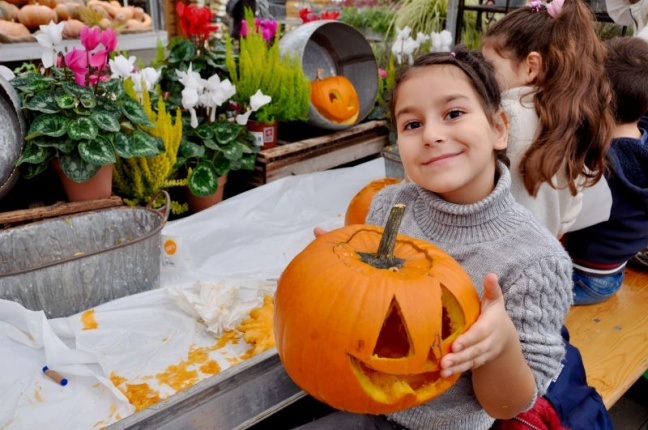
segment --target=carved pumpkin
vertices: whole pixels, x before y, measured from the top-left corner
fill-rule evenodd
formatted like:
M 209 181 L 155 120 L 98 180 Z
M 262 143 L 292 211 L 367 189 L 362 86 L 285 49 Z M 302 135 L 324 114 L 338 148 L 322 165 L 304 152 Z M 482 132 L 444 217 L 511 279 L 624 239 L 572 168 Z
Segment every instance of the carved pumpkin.
M 280 277 L 275 297 L 274 330 L 277 350 L 286 371 L 293 381 L 307 393 L 337 409 L 360 413 L 380 414 L 394 412 L 427 402 L 450 388 L 460 377 L 440 378 L 440 358 L 449 351 L 452 341 L 476 320 L 480 311 L 480 301 L 470 278 L 455 260 L 439 248 L 427 242 L 398 234 L 391 219 L 381 240 L 382 228 L 368 225 L 354 225 L 335 230 L 318 237 L 291 261 Z
M 387 186 L 396 184 L 400 182 L 400 179 L 394 178 L 384 178 L 382 179 L 374 180 L 364 187 L 353 197 L 348 206 L 345 216 L 345 225 L 360 224 L 364 224 L 374 196 L 381 190 Z
M 357 119 L 359 114 L 360 106 L 358 95 L 352 83 L 345 76 L 332 76 L 321 79 L 321 68 L 318 72 L 318 78 L 311 83 L 311 102 L 321 115 L 330 121 L 341 124 L 353 124 Z

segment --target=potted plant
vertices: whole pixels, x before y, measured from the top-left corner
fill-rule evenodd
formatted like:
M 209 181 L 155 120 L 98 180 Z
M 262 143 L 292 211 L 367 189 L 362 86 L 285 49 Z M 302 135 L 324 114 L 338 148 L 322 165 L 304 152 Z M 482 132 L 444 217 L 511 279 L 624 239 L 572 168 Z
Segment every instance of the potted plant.
M 226 63 L 230 78 L 237 90 L 232 99 L 245 111 L 238 120 L 241 124 L 250 121 L 265 124 L 275 124 L 282 121 L 304 121 L 308 119 L 311 86 L 310 81 L 302 69 L 299 59 L 286 56 L 282 58 L 278 43 L 279 35 L 274 25 L 275 32 L 268 31 L 269 24 L 254 18 L 249 8 L 245 15 L 245 23 L 242 27 L 238 50 L 230 38 L 226 38 Z M 270 101 L 253 112 L 247 105 L 257 91 L 269 97 Z M 264 138 L 259 144 L 267 143 Z M 276 142 L 276 130 L 273 134 Z
M 178 3 L 176 9 L 180 24 L 188 38 L 176 37 L 170 42 L 168 55 L 160 57 L 156 63 L 162 66 L 161 88 L 169 109 L 181 107 L 183 128 L 179 152 L 175 166 L 178 176 L 187 178 L 188 200 L 194 211 L 198 210 L 196 197 L 202 198 L 209 197 L 216 202 L 222 198 L 223 187 L 231 170 L 253 170 L 258 150 L 244 124 L 237 124 L 233 113 L 227 113 L 228 102 L 238 89 L 228 79 L 225 63 L 225 51 L 224 42 L 216 37 L 219 28 L 212 24 L 213 15 L 209 8 Z
M 23 165 L 23 176 L 30 178 L 42 173 L 52 161 L 59 172 L 69 200 L 83 200 L 110 196 L 111 192 L 112 167 L 117 157 L 128 158 L 136 156 L 155 156 L 163 150 L 161 139 L 151 135 L 144 127 L 153 127 L 139 102 L 125 94 L 122 79 L 110 77 L 108 56 L 116 47 L 116 33 L 110 29 L 103 31 L 86 27 L 81 31 L 82 50 L 75 48 L 64 54 L 59 46 L 62 39 L 63 25 L 51 23 L 41 27 L 42 34 L 37 35 L 38 42 L 45 47 L 40 71 L 29 71 L 15 77 L 11 82 L 19 95 L 28 127 L 23 153 L 16 164 Z M 80 195 L 68 187 L 80 183 L 93 184 L 101 177 L 107 177 L 107 184 L 99 195 Z M 131 66 L 136 58 L 132 57 Z M 111 59 L 111 66 L 116 63 Z M 122 61 L 130 62 L 122 57 Z

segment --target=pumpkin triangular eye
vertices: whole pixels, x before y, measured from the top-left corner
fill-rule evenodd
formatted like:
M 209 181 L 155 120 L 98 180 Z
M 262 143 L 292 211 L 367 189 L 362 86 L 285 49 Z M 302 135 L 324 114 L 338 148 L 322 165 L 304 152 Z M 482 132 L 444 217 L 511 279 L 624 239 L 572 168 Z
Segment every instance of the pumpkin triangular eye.
M 340 92 L 338 90 L 332 89 L 329 93 L 329 99 L 331 103 L 334 103 L 342 99 Z
M 373 353 L 373 355 L 377 357 L 393 359 L 407 357 L 413 353 L 408 330 L 402 315 L 401 310 L 395 298 L 393 298 L 390 304 L 388 313 L 378 337 Z

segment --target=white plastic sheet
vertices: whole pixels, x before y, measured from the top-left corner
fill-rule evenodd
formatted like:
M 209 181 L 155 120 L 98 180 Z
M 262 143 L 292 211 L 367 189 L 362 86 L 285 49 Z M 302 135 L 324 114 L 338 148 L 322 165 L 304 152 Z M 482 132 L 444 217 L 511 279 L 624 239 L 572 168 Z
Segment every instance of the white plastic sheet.
M 257 300 L 268 292 L 268 280 L 276 280 L 287 263 L 313 239 L 313 227 L 318 226 L 329 230 L 343 226 L 345 210 L 352 196 L 371 180 L 384 177 L 384 160 L 377 159 L 358 166 L 285 178 L 231 198 L 208 210 L 168 224 L 163 230 L 163 242 L 172 239 L 176 245 L 175 253 L 164 257 L 161 280 L 162 288 L 116 300 L 94 308 L 94 317 L 98 325 L 96 329 L 86 330 L 80 314 L 48 321 L 43 312 L 30 311 L 13 302 L 0 300 L 0 429 L 48 429 L 83 430 L 104 427 L 133 413 L 135 409 L 109 379 L 112 373 L 130 381 L 154 383 L 152 376 L 187 358 L 189 352 L 198 348 L 209 348 L 210 358 L 218 362 L 222 370 L 236 363 L 248 348 L 245 344 L 231 345 L 211 351 L 217 340 L 194 312 L 178 302 L 178 289 L 186 288 L 195 305 L 201 298 L 195 282 L 239 279 L 247 291 L 239 296 L 241 306 L 254 306 L 249 289 L 257 283 Z M 64 375 L 70 381 L 64 388 L 42 374 L 42 368 L 46 365 Z M 174 391 L 167 386 L 157 385 L 161 396 L 172 395 Z

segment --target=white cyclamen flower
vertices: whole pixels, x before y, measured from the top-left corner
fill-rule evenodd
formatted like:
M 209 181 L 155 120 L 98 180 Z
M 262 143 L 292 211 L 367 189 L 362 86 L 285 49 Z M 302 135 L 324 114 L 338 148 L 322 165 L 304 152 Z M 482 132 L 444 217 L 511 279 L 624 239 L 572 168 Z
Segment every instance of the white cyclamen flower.
M 264 95 L 259 88 L 254 95 L 250 97 L 250 107 L 252 111 L 256 111 L 265 105 L 271 102 L 272 96 Z
M 5 66 L 0 65 L 0 76 L 1 76 L 8 81 L 10 81 L 15 78 L 15 75 L 12 70 L 8 68 Z
M 176 75 L 178 76 L 179 82 L 181 82 L 185 88 L 193 88 L 202 93 L 203 89 L 205 85 L 203 80 L 198 72 L 194 72 L 192 69 L 192 64 L 190 64 L 188 70 L 185 72 L 176 69 Z
M 210 88 L 208 86 L 208 94 L 214 106 L 220 106 L 236 94 L 236 87 L 227 79 L 220 82 L 217 86 Z
M 439 33 L 433 32 L 432 31 L 431 36 L 432 44 L 431 42 L 430 52 L 450 52 L 452 49 L 453 40 L 451 32 L 444 30 Z
M 134 65 L 136 60 L 136 56 L 130 56 L 127 60 L 123 55 L 119 55 L 112 60 L 109 60 L 109 64 L 112 74 L 112 78 L 118 78 L 123 79 L 127 78 L 131 76 L 135 67 Z
M 43 65 L 46 69 L 51 67 L 55 64 L 57 56 L 60 50 L 59 45 L 62 41 L 62 34 L 65 23 L 61 22 L 57 24 L 50 20 L 50 23 L 46 25 L 40 25 L 40 29 L 41 33 L 35 35 L 38 44 L 46 48 L 41 57 Z
M 246 125 L 250 116 L 251 115 L 253 111 L 249 108 L 245 113 L 237 115 L 235 119 L 238 124 L 241 125 Z

